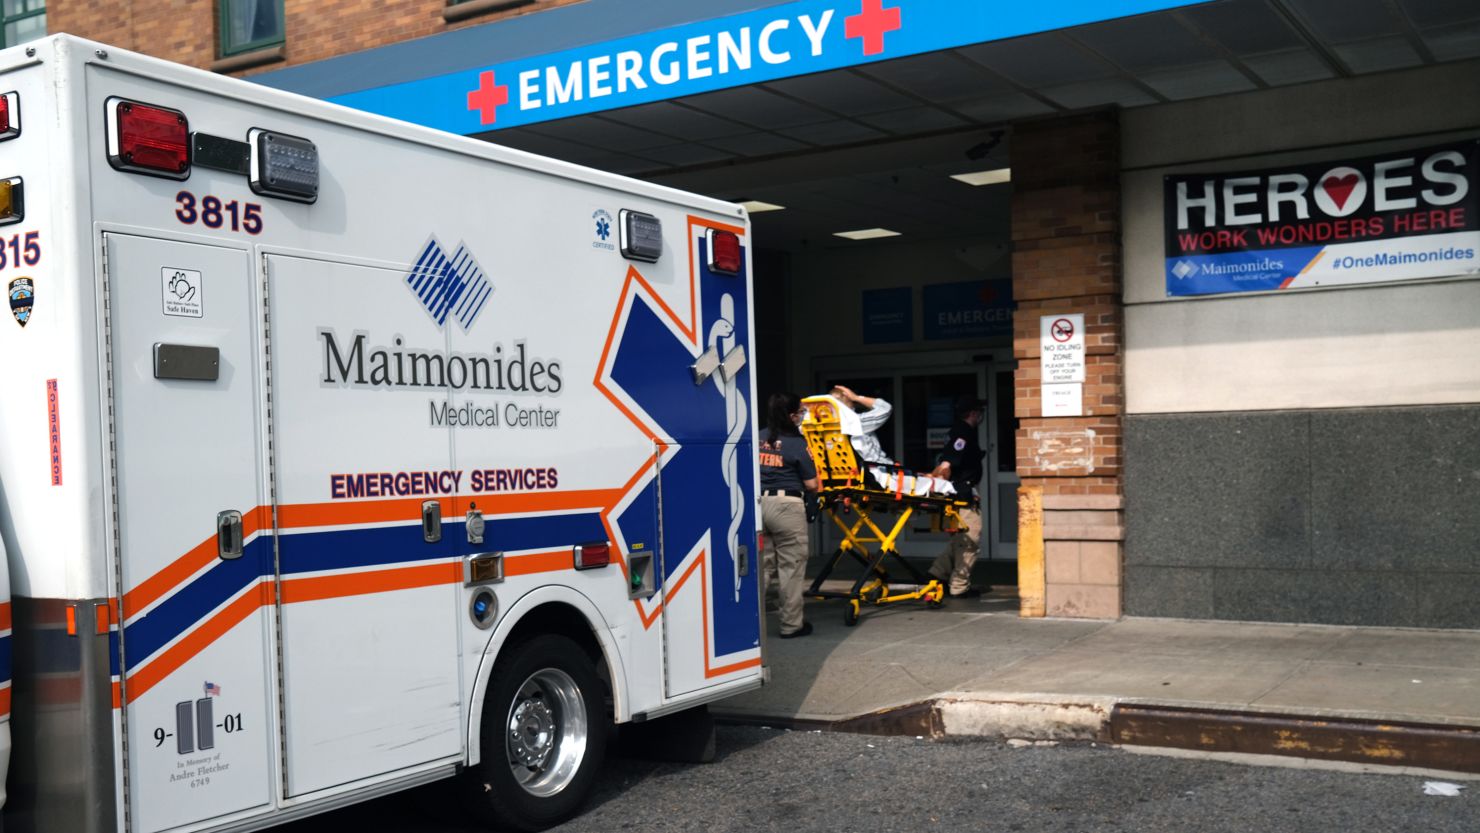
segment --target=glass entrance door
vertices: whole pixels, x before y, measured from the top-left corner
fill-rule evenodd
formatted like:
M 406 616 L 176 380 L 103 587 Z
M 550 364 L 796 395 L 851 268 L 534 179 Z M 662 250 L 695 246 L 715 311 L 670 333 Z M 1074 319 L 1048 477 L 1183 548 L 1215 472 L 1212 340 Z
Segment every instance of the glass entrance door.
M 999 363 L 993 355 L 936 355 L 926 356 L 857 357 L 817 371 L 818 391 L 823 393 L 836 384 L 844 384 L 860 395 L 882 397 L 894 407 L 890 420 L 877 434 L 884 452 L 906 468 L 926 473 L 934 468 L 955 420 L 955 404 L 966 397 L 985 400 L 984 419 L 979 427 L 981 447 L 988 453 L 979 490 L 984 504 L 982 558 L 1015 561 L 1017 524 L 1015 434 L 1017 426 L 1013 398 L 1013 364 L 1009 356 Z M 899 544 L 900 553 L 911 558 L 931 559 L 945 546 L 947 535 L 930 532 L 923 520 Z M 838 544 L 838 531 L 826 522 L 820 536 L 822 551 L 831 552 Z M 867 370 L 852 371 L 850 366 L 862 360 L 870 362 Z

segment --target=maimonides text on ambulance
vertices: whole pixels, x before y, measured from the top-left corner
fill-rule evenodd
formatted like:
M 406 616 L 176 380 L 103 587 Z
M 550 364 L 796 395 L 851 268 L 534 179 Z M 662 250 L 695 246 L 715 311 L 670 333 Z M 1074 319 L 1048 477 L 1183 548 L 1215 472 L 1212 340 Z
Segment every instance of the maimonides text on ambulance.
M 510 350 L 495 342 L 487 353 L 446 352 L 406 345 L 399 335 L 388 345 L 370 343 L 368 333 L 356 332 L 346 340 L 330 329 L 318 330 L 323 349 L 321 385 L 329 386 L 407 390 L 475 391 L 509 395 L 510 400 L 468 401 L 455 407 L 446 400 L 434 397 L 428 400 L 430 424 L 434 427 L 511 428 L 557 428 L 560 411 L 542 404 L 516 401 L 512 397 L 555 396 L 564 388 L 560 361 L 530 355 L 523 341 L 516 341 Z

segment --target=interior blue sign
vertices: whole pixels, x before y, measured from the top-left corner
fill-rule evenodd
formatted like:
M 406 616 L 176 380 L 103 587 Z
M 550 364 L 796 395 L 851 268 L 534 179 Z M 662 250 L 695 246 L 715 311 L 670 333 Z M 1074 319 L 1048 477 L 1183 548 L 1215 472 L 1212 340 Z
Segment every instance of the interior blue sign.
M 862 313 L 862 339 L 864 344 L 874 344 L 912 341 L 914 337 L 912 291 L 910 286 L 884 289 L 865 290 L 861 293 Z
M 1011 336 L 1014 305 L 1010 279 L 997 279 L 928 285 L 923 288 L 924 338 L 928 340 L 941 340 Z

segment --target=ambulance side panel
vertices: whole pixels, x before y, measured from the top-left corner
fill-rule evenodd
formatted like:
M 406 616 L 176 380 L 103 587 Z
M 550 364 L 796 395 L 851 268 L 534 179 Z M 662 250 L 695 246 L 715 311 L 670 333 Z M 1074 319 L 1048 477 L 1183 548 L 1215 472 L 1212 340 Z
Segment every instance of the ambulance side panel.
M 93 247 L 86 229 L 87 181 L 80 164 L 85 152 L 78 66 L 48 44 L 7 50 L 0 59 L 0 90 L 19 92 L 21 134 L 0 144 L 0 176 L 23 177 L 25 216 L 20 222 L 0 227 L 5 253 L 0 280 L 7 302 L 0 319 L 0 536 L 7 549 L 13 598 L 13 745 L 6 818 L 11 830 L 111 831 L 118 827 L 123 799 L 116 786 L 121 766 L 115 741 L 118 719 L 113 700 L 118 653 L 113 570 L 107 551 L 112 534 L 111 485 L 105 453 L 109 438 L 102 415 L 104 348 L 99 322 L 102 301 L 94 276 Z M 22 326 L 16 291 L 22 279 L 30 282 L 30 309 Z M 74 634 L 67 633 L 70 609 Z

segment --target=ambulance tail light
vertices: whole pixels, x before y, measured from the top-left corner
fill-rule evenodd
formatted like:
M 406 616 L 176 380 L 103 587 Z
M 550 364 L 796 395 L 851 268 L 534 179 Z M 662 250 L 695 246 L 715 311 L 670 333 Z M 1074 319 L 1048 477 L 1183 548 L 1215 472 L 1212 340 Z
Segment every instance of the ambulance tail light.
M 712 272 L 729 275 L 737 275 L 741 271 L 742 255 L 739 236 L 733 232 L 714 229 L 708 229 L 706 233 L 708 254 L 708 266 Z
M 611 560 L 611 547 L 608 541 L 588 544 L 578 545 L 573 548 L 575 570 L 584 570 L 598 568 L 607 566 Z
M 190 174 L 189 122 L 182 111 L 111 97 L 106 104 L 108 161 L 115 169 L 181 180 L 187 179 Z
M 0 141 L 8 140 L 20 134 L 20 116 L 19 93 L 15 91 L 0 94 Z

